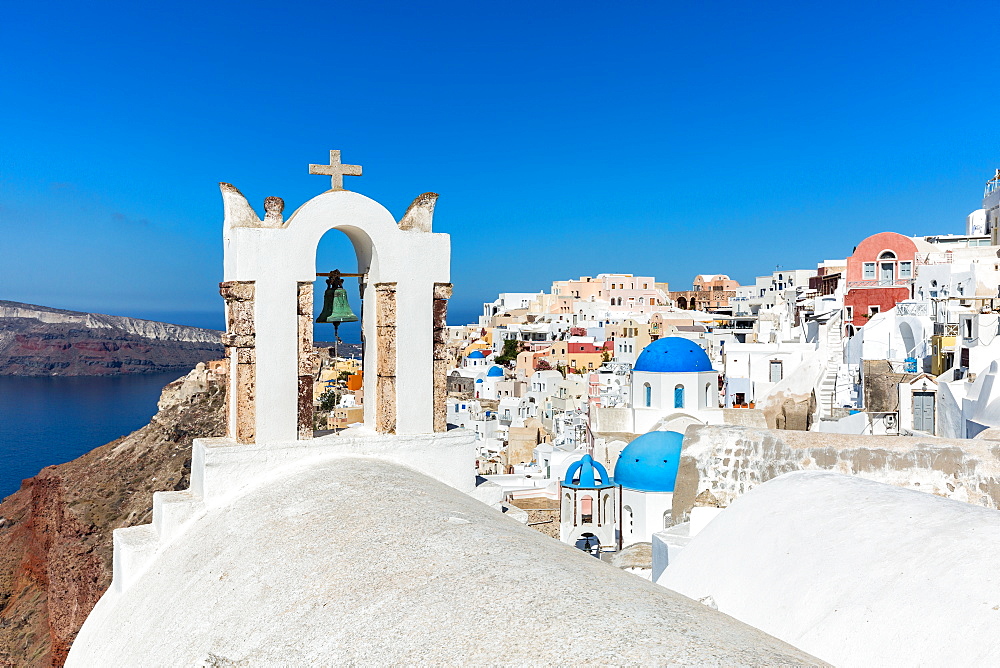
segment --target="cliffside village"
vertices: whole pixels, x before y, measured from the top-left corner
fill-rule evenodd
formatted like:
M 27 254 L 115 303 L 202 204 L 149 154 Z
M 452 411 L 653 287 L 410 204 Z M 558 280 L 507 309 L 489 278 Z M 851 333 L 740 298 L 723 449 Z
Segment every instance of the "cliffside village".
M 502 488 L 505 500 L 525 508 L 549 510 L 532 514 L 544 532 L 596 554 L 663 540 L 654 536 L 677 523 L 672 500 L 684 433 L 691 425 L 726 425 L 847 435 L 940 437 L 969 440 L 1000 424 L 1000 386 L 996 383 L 1000 353 L 1000 169 L 987 183 L 981 207 L 966 216 L 964 235 L 945 231 L 917 238 L 883 230 L 858 241 L 849 258 L 819 261 L 814 268 L 777 269 L 743 286 L 724 274 L 698 274 L 688 290 L 675 291 L 652 276 L 612 273 L 554 282 L 546 293 L 504 293 L 485 305 L 477 323 L 442 329 L 447 386 L 447 426 L 475 433 L 477 474 Z M 364 421 L 362 360 L 335 356 L 321 347 L 314 389 L 317 434 L 334 433 Z M 694 508 L 707 521 L 717 509 Z M 667 467 L 648 471 L 650 461 Z M 638 559 L 648 568 L 652 557 Z
M 615 525 L 606 536 L 575 516 L 573 499 L 562 514 L 561 539 L 587 549 L 619 549 L 671 526 L 669 488 L 628 489 L 622 481 L 641 472 L 622 471 L 627 444 L 667 432 L 682 434 L 689 425 L 736 425 L 840 434 L 934 436 L 967 439 L 1000 424 L 1000 384 L 996 383 L 1000 353 L 1000 243 L 998 237 L 1000 170 L 987 184 L 982 206 L 966 217 L 964 234 L 949 233 L 959 222 L 916 238 L 884 230 L 859 240 L 849 258 L 820 261 L 814 268 L 778 269 L 743 286 L 723 274 L 697 275 L 689 290 L 674 291 L 654 277 L 615 273 L 554 282 L 546 293 L 504 293 L 484 307 L 478 323 L 448 329 L 448 348 L 455 365 L 448 373 L 447 424 L 476 432 L 479 474 L 503 487 L 508 499 L 557 499 L 579 481 L 580 461 L 596 490 L 611 470 L 620 493 L 644 496 L 639 502 L 614 499 L 604 519 Z M 621 506 L 622 517 L 614 522 L 611 506 Z

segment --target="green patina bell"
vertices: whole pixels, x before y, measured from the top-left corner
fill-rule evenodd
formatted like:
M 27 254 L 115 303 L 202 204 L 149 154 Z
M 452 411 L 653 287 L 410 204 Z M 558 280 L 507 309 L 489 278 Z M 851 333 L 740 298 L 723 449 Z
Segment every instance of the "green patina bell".
M 343 287 L 343 279 L 336 269 L 327 280 L 327 287 L 324 294 L 324 302 L 322 310 L 316 321 L 318 323 L 329 323 L 334 325 L 336 335 L 339 342 L 339 335 L 337 331 L 340 323 L 349 322 L 357 322 L 358 318 L 352 310 L 349 304 L 346 290 Z

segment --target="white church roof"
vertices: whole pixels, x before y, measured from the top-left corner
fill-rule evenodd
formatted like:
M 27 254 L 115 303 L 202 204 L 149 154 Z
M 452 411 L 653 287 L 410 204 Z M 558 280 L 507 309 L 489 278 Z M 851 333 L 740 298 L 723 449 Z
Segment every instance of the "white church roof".
M 996 567 L 996 550 L 1000 542 L 1000 512 L 856 477 L 813 471 L 788 473 L 752 489 L 710 522 L 665 570 L 656 582 L 696 599 L 711 596 L 719 610 L 775 635 L 838 666 L 1000 666 L 1000 572 Z
M 463 493 L 404 466 L 370 458 L 340 457 L 287 469 L 201 517 L 173 541 L 125 591 L 102 598 L 74 643 L 67 666 L 120 665 L 202 665 L 571 664 L 575 663 L 757 665 L 816 663 L 810 656 L 716 611 L 624 572 L 525 527 Z M 503 632 L 513 624 L 526 632 Z

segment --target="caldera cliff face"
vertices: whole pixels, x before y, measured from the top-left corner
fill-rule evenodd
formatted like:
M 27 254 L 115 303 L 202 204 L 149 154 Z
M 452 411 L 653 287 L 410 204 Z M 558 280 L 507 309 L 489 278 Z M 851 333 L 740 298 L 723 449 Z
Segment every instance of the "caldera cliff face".
M 110 584 L 112 572 L 112 531 L 116 528 L 150 523 L 154 491 L 187 489 L 193 438 L 225 435 L 225 378 L 202 367 L 163 388 L 158 412 L 147 426 L 68 463 L 47 467 L 22 483 L 21 489 L 0 502 L 0 666 L 61 666 L 84 619 Z
M 217 331 L 125 317 L 69 311 L 0 300 L 0 375 L 35 376 L 51 376 L 110 375 L 167 371 L 190 369 L 199 362 L 221 358 L 224 352 Z

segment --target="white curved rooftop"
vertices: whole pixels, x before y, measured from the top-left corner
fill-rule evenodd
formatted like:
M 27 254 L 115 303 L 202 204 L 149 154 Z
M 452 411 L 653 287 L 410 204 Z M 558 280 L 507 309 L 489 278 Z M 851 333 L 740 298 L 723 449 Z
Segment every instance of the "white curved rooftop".
M 759 665 L 816 664 L 815 659 L 761 632 L 695 602 L 623 572 L 515 522 L 457 490 L 401 465 L 371 458 L 345 456 L 293 467 L 273 476 L 225 504 L 211 508 L 155 557 L 148 569 L 122 592 L 109 591 L 88 619 L 73 646 L 67 666 L 431 664 L 567 664 L 573 663 Z
M 739 498 L 701 531 L 656 582 L 698 600 L 711 595 L 719 610 L 770 633 L 838 666 L 1000 666 L 1000 571 L 997 567 L 997 549 L 1000 544 L 1000 512 L 867 480 L 825 472 L 793 472 L 766 482 Z

